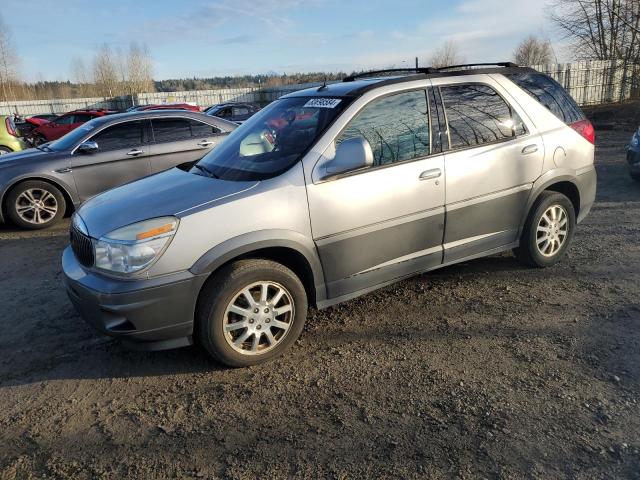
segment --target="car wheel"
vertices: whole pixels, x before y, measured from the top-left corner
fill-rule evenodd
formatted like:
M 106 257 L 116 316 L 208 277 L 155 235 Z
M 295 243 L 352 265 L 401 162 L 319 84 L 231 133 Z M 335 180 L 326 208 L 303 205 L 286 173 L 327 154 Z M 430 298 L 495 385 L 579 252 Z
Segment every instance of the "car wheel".
M 525 224 L 519 247 L 513 250 L 518 259 L 529 266 L 540 267 L 548 267 L 558 262 L 566 252 L 572 241 L 576 223 L 574 206 L 564 194 L 545 190 L 538 198 L 531 209 Z
M 0 155 L 9 154 L 7 153 L 12 153 L 12 150 L 6 147 L 0 146 Z
M 60 190 L 51 184 L 43 181 L 34 180 L 21 183 L 11 189 L 5 201 L 5 208 L 8 216 L 13 223 L 22 229 L 41 229 L 49 227 L 57 223 L 64 215 L 66 207 L 65 199 Z
M 636 173 L 634 173 L 630 172 L 630 177 L 635 181 L 640 181 L 640 174 Z
M 238 261 L 224 267 L 206 282 L 199 300 L 196 316 L 196 334 L 201 344 L 209 353 L 223 364 L 233 367 L 244 367 L 262 363 L 280 355 L 294 343 L 302 331 L 307 313 L 307 296 L 300 279 L 287 267 L 269 260 L 253 259 Z

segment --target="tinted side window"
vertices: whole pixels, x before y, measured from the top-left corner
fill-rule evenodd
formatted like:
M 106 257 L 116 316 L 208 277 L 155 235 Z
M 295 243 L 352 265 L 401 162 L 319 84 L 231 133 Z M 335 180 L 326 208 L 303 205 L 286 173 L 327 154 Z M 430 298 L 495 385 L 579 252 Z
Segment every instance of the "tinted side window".
M 454 85 L 441 88 L 442 99 L 445 107 L 449 128 L 451 143 L 451 148 L 465 148 L 510 138 L 514 137 L 514 123 L 509 106 L 495 90 L 485 85 L 467 84 L 469 85 Z
M 191 129 L 191 135 L 194 137 L 205 137 L 221 133 L 220 129 L 214 126 L 198 121 L 190 119 L 189 121 Z
M 64 116 L 57 119 L 55 119 L 55 123 L 61 125 L 66 125 L 74 123 L 74 115 L 66 115 L 68 116 Z
M 135 121 L 118 124 L 104 129 L 90 139 L 97 142 L 98 146 L 101 151 L 109 150 L 130 148 L 143 144 L 143 121 Z
M 233 116 L 244 116 L 249 115 L 249 109 L 246 107 L 234 107 L 233 110 Z
M 576 122 L 585 118 L 583 113 L 580 108 L 570 95 L 553 79 L 543 74 L 535 73 L 518 73 L 505 75 L 511 80 L 523 89 L 560 119 L 568 124 Z
M 430 137 L 426 93 L 423 89 L 389 96 L 372 102 L 356 115 L 336 141 L 336 145 L 347 139 L 361 137 L 369 140 L 374 156 L 374 166 L 384 165 L 426 156 L 430 154 Z
M 75 114 L 74 117 L 74 122 L 72 123 L 83 123 L 88 121 L 92 118 L 90 114 Z
M 191 127 L 188 120 L 183 118 L 166 118 L 162 119 L 152 119 L 152 126 L 154 134 L 154 138 L 156 142 L 167 142 L 183 140 L 191 138 Z

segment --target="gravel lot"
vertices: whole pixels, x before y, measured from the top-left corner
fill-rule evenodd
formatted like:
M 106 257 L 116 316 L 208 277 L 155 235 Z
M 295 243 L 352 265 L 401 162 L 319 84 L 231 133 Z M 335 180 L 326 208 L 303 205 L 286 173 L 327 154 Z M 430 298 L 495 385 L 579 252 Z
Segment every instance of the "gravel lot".
M 224 370 L 196 348 L 154 353 L 130 352 L 113 341 L 97 336 L 74 312 L 60 284 L 60 254 L 66 244 L 66 224 L 55 230 L 36 234 L 0 229 L 0 478 L 293 478 L 555 478 L 578 479 L 640 478 L 640 186 L 629 179 L 624 164 L 624 147 L 632 131 L 599 131 L 597 158 L 599 181 L 598 201 L 589 219 L 579 227 L 573 248 L 562 264 L 542 271 L 521 267 L 511 255 L 496 256 L 429 273 L 325 311 L 311 313 L 301 339 L 285 357 L 266 365 L 242 370 Z

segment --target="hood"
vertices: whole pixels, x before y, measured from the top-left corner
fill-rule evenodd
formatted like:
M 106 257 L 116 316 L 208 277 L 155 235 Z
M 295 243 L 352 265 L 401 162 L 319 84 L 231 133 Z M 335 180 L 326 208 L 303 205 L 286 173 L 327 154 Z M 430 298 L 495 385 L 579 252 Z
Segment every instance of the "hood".
M 33 148 L 21 151 L 7 154 L 0 156 L 0 169 L 18 164 L 23 164 L 28 161 L 36 161 L 45 158 L 50 159 L 52 154 L 59 153 L 57 152 L 46 152 Z
M 212 179 L 175 168 L 122 186 L 96 196 L 84 203 L 78 211 L 88 230 L 90 236 L 98 238 L 118 228 L 152 218 L 173 215 L 178 217 L 187 215 L 189 210 L 247 190 L 255 186 L 259 182 L 235 182 Z

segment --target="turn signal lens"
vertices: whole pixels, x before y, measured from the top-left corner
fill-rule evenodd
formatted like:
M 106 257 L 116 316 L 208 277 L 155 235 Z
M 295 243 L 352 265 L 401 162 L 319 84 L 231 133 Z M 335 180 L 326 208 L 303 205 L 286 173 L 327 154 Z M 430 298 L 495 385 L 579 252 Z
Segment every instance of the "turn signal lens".
M 141 240 L 157 236 L 165 233 L 170 232 L 174 229 L 176 223 L 169 223 L 159 227 L 151 229 L 147 231 L 139 233 L 135 236 L 137 240 Z

